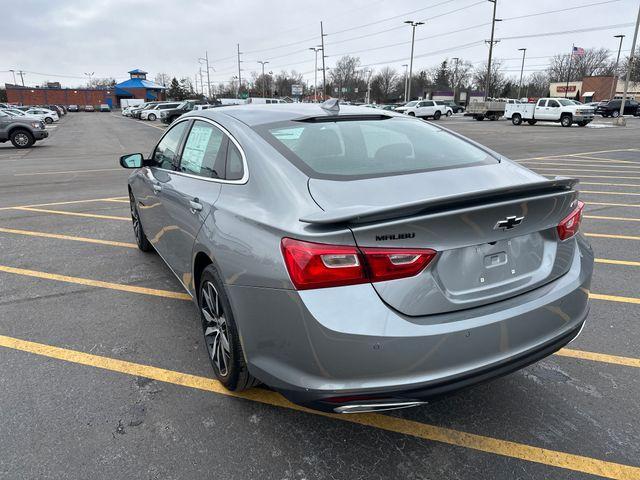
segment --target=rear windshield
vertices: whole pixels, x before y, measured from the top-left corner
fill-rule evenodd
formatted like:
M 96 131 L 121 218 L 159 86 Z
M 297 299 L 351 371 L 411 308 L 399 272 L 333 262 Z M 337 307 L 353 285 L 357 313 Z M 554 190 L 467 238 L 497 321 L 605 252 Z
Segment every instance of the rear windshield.
M 414 173 L 428 171 L 497 163 L 498 160 L 472 144 L 421 120 L 409 118 L 394 117 L 390 119 L 345 120 L 328 122 L 283 122 L 256 127 L 257 132 L 287 158 L 310 177 L 343 180 Z

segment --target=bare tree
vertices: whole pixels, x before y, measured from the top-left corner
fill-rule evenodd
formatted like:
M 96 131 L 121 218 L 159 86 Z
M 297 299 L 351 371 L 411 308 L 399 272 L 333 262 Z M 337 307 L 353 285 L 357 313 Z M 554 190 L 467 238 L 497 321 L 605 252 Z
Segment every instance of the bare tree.
M 388 101 L 398 81 L 398 75 L 396 70 L 388 66 L 383 68 L 372 78 L 371 87 L 373 96 L 379 101 L 385 102 Z
M 613 75 L 615 65 L 611 60 L 609 50 L 602 48 L 598 49 L 585 49 L 584 55 L 558 54 L 551 58 L 548 73 L 551 82 L 574 81 L 581 81 L 585 76 L 602 75 Z
M 362 80 L 362 73 L 359 69 L 360 63 L 359 57 L 354 57 L 346 55 L 338 60 L 335 67 L 331 69 L 330 76 L 334 89 L 338 87 L 338 95 L 342 97 L 342 90 L 346 89 L 347 93 L 346 98 L 352 97 Z
M 165 87 L 168 86 L 171 81 L 171 76 L 165 73 L 157 73 L 154 79 L 155 83 L 165 86 Z
M 523 79 L 523 87 L 521 93 L 522 96 L 531 97 L 546 97 L 549 91 L 549 76 L 547 72 L 535 72 Z
M 488 66 L 486 62 L 476 67 L 473 72 L 472 77 L 472 82 L 475 88 L 481 91 L 487 91 L 487 96 L 491 97 L 497 95 L 504 90 L 507 80 L 505 76 L 502 72 L 502 62 L 498 60 L 493 60 L 491 67 L 490 84 L 488 89 L 486 89 L 486 85 Z

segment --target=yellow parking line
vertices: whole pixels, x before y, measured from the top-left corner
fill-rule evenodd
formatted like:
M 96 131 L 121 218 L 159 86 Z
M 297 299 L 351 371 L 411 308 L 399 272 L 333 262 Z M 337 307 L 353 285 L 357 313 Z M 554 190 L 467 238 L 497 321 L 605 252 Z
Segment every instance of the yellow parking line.
M 191 300 L 191 296 L 186 293 L 149 288 L 89 279 L 85 278 L 62 275 L 32 270 L 0 265 L 0 272 L 10 273 L 44 279 L 76 284 L 95 287 L 141 294 L 169 298 L 184 300 Z
M 629 164 L 638 165 L 638 162 L 626 160 L 598 159 L 594 157 L 576 157 L 572 158 L 550 158 L 535 160 L 523 160 L 518 163 L 539 163 L 542 165 L 549 164 L 555 164 L 551 162 L 562 163 L 576 164 L 578 165 L 584 163 L 596 163 L 609 164 L 614 163 Z
M 640 218 L 636 218 L 616 217 L 603 216 L 591 215 L 584 215 L 584 218 L 591 219 L 604 220 L 621 221 L 640 222 Z
M 15 176 L 22 176 L 43 175 L 72 174 L 80 173 L 84 173 L 101 172 L 108 171 L 123 170 L 120 168 L 109 168 L 105 169 L 89 169 L 79 170 L 59 171 L 41 172 L 23 173 L 19 173 L 13 175 Z
M 0 227 L 0 233 L 8 233 L 12 234 L 39 237 L 74 241 L 120 247 L 131 248 L 137 248 L 137 244 L 133 243 L 113 241 L 66 235 L 34 231 L 6 228 Z
M 572 168 L 575 167 L 596 167 L 618 169 L 618 168 L 627 169 L 633 169 L 632 171 L 636 174 L 635 169 L 640 169 L 640 166 L 634 165 L 635 166 L 623 165 L 612 165 L 608 162 L 605 164 L 599 164 L 587 163 L 581 164 L 575 163 L 571 164 L 561 163 L 544 163 L 537 167 L 535 165 L 527 168 L 543 168 L 547 166 L 563 166 L 572 167 L 568 169 L 576 170 L 580 168 Z
M 640 179 L 640 176 L 613 176 L 591 175 L 579 175 L 579 178 L 583 178 L 612 179 L 631 179 L 636 180 Z M 545 169 L 545 171 L 537 171 L 538 174 L 549 176 L 556 176 L 559 172 L 552 171 L 555 169 Z M 619 172 L 614 172 L 617 173 Z
M 590 172 L 613 173 L 632 173 L 636 174 L 640 173 L 640 172 L 633 170 L 606 170 L 592 169 L 570 168 L 559 168 L 555 167 L 551 168 L 545 168 L 547 165 L 539 167 L 529 167 L 534 170 L 540 169 L 558 171 L 567 171 Z M 612 166 L 608 168 L 613 168 Z
M 600 191 L 580 190 L 581 193 L 590 194 L 595 194 L 616 195 L 640 195 L 640 193 L 636 192 L 620 192 Z
M 601 161 L 606 161 L 616 163 L 631 163 L 631 164 L 635 163 L 637 164 L 638 162 L 631 160 L 610 159 L 610 158 L 595 157 L 583 155 L 575 155 L 576 158 L 583 159 L 587 159 L 592 161 L 596 160 Z
M 640 359 L 636 358 L 617 356 L 593 352 L 563 348 L 556 353 L 556 355 L 592 361 L 632 367 L 636 368 L 640 368 Z
M 139 376 L 162 382 L 257 402 L 378 429 L 422 439 L 483 452 L 613 479 L 625 480 L 640 479 L 640 468 L 602 460 L 490 437 L 380 414 L 337 415 L 314 411 L 291 403 L 277 393 L 261 389 L 254 389 L 238 394 L 225 390 L 218 381 L 208 378 L 160 368 L 48 345 L 0 335 L 0 346 L 11 349 L 81 365 L 88 366 L 128 375 Z
M 640 304 L 640 298 L 611 295 L 598 294 L 590 293 L 589 295 L 590 299 L 608 301 L 620 303 Z
M 104 201 L 108 202 L 125 203 L 130 203 L 129 199 L 126 197 L 121 198 L 115 198 L 105 199 Z
M 640 236 L 620 235 L 610 234 L 588 233 L 583 234 L 588 237 L 601 238 L 614 239 L 631 240 L 640 241 Z
M 595 258 L 595 262 L 597 263 L 606 264 L 618 265 L 629 266 L 635 266 L 640 267 L 640 262 L 636 261 L 617 260 L 611 259 Z
M 127 199 L 126 202 L 128 203 L 128 197 L 110 197 L 106 198 L 90 199 L 82 200 L 66 201 L 26 205 L 22 205 L 6 207 L 0 207 L 0 210 L 10 210 L 19 207 L 30 207 L 53 206 L 75 204 L 98 202 L 124 201 L 124 199 Z
M 12 207 L 12 209 L 17 210 L 25 211 L 46 213 L 63 215 L 84 217 L 114 220 L 118 220 L 131 221 L 131 217 L 126 217 L 105 215 L 74 212 L 44 209 L 29 207 Z
M 621 207 L 630 207 L 639 208 L 640 204 L 615 203 L 601 202 L 596 202 L 586 201 L 585 203 L 588 205 L 610 206 Z
M 640 187 L 640 184 L 614 183 L 594 182 L 580 182 L 580 185 L 593 185 L 610 186 L 631 187 Z

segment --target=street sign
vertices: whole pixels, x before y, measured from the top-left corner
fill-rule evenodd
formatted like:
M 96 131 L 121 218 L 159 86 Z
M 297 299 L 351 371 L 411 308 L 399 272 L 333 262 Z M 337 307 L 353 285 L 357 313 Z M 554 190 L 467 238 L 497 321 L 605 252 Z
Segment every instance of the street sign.
M 299 84 L 292 84 L 291 88 L 291 92 L 293 96 L 302 96 L 303 92 L 303 86 Z
M 243 99 L 247 99 L 249 96 L 248 92 L 243 92 L 240 94 L 240 98 Z

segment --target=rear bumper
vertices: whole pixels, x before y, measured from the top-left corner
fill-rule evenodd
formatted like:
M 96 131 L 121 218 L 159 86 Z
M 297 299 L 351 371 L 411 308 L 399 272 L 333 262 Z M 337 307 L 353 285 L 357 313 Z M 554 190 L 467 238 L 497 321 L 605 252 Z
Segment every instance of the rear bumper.
M 240 331 L 244 350 L 251 373 L 295 402 L 323 410 L 333 410 L 343 404 L 360 403 L 358 395 L 405 402 L 420 401 L 512 372 L 549 355 L 573 339 L 584 322 L 589 310 L 588 293 L 593 265 L 593 255 L 586 241 L 579 237 L 570 272 L 551 283 L 513 298 L 481 307 L 446 314 L 407 318 L 383 303 L 370 285 L 303 291 L 227 286 Z M 347 401 L 328 401 L 334 397 L 355 397 Z

